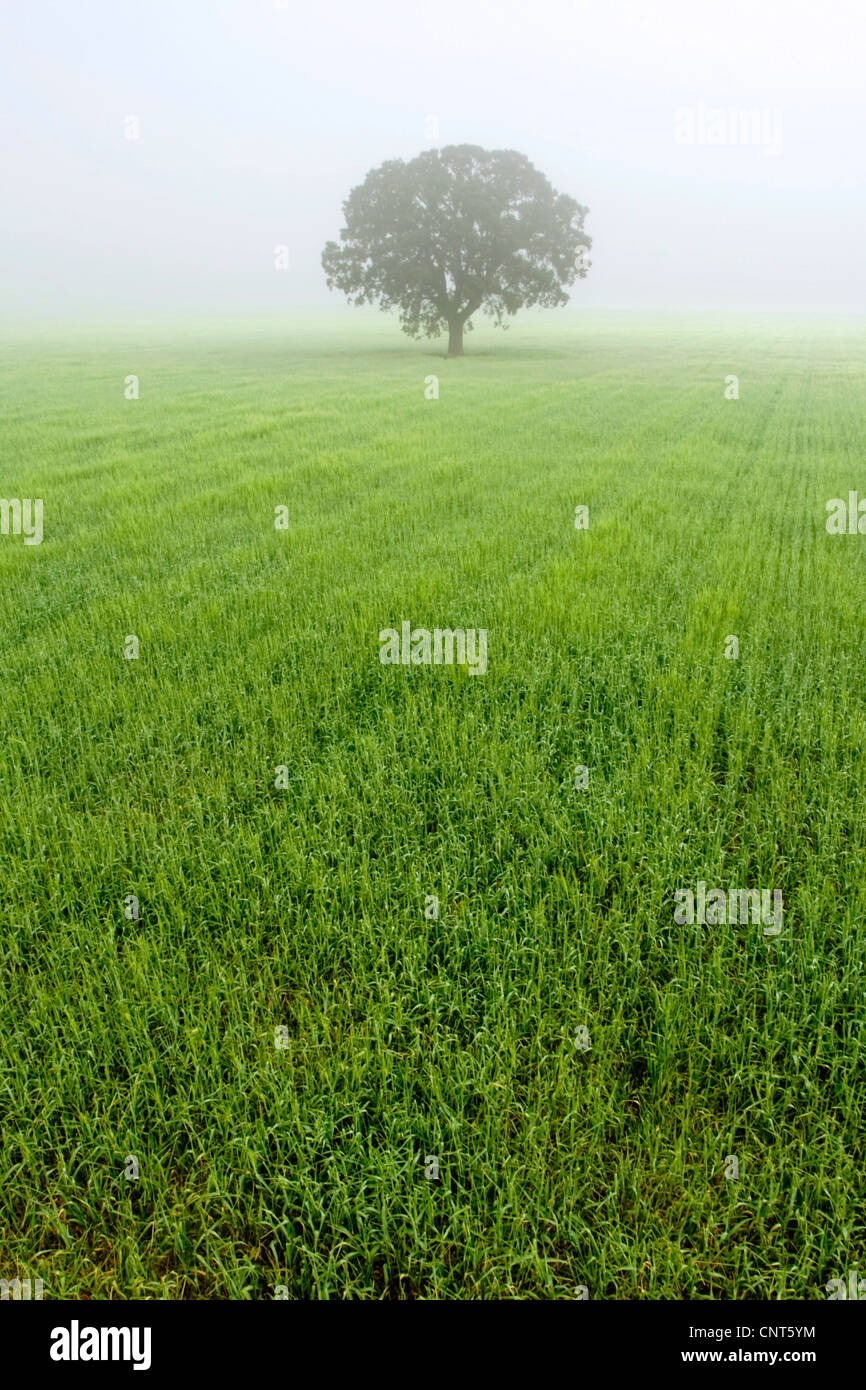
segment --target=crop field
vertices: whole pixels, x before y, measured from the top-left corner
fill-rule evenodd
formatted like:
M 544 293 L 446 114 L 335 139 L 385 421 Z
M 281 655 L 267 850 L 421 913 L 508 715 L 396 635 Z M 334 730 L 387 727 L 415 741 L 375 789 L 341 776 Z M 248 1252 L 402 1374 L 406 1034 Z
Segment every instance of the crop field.
M 0 343 L 0 493 L 44 501 L 43 540 L 0 534 L 0 869 L 0 1271 L 42 1281 L 51 1299 L 825 1299 L 828 1281 L 864 1265 L 866 1106 L 863 1088 L 866 722 L 866 535 L 827 532 L 827 502 L 863 488 L 866 331 L 858 320 L 537 314 L 468 334 L 465 359 L 405 338 L 382 314 L 5 335 Z M 383 660 L 383 632 L 485 632 L 486 661 Z M 751 910 L 761 893 L 782 906 L 769 918 Z M 685 914 L 686 891 L 716 906 Z

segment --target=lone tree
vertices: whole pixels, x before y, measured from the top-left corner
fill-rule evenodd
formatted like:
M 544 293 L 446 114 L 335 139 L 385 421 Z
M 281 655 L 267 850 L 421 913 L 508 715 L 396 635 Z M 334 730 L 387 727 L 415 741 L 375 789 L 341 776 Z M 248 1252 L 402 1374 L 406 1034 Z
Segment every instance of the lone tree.
M 501 327 L 505 315 L 513 316 L 519 308 L 535 305 L 554 307 L 568 303 L 565 287 L 587 274 L 590 239 L 582 230 L 587 208 L 555 190 L 525 156 L 509 149 L 489 151 L 470 144 L 426 151 L 410 161 L 392 160 L 371 171 L 343 204 L 346 226 L 340 231 L 340 244 L 329 240 L 321 256 L 329 288 L 342 290 L 353 304 L 378 303 L 384 309 L 399 308 L 401 326 L 411 337 L 436 336 L 447 326 L 449 335 L 448 356 L 463 355 L 463 328 L 480 308 Z

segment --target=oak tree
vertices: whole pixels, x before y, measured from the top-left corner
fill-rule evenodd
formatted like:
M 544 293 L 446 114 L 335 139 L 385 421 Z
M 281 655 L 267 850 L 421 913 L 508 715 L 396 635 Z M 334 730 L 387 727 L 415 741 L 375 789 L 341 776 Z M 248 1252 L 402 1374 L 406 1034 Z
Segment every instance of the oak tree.
M 588 209 L 556 190 L 523 154 L 509 150 L 486 150 L 469 144 L 428 150 L 408 162 L 393 159 L 370 171 L 343 204 L 345 223 L 338 243 L 329 240 L 321 256 L 329 287 L 343 291 L 353 304 L 378 303 L 384 310 L 398 309 L 401 326 L 411 337 L 437 336 L 447 327 L 449 357 L 463 354 L 463 331 L 478 310 L 489 314 L 498 326 L 524 306 L 561 306 L 568 302 L 566 288 L 587 274 L 590 239 L 582 230 Z

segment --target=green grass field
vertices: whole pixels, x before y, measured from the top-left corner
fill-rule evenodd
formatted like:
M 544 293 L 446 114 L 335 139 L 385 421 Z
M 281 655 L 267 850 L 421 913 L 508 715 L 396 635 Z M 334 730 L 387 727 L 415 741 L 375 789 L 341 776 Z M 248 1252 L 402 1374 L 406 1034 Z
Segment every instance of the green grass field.
M 465 360 L 444 360 L 441 345 L 410 342 L 382 315 L 5 337 L 0 345 L 3 497 L 44 498 L 44 543 L 0 535 L 3 736 L 0 751 L 2 895 L 0 1277 L 43 1278 L 46 1298 L 274 1298 L 504 1298 L 678 1299 L 825 1298 L 827 1281 L 866 1264 L 863 1050 L 866 537 L 826 534 L 826 501 L 862 487 L 866 329 L 857 321 L 532 316 L 468 335 Z M 381 665 L 379 630 L 413 626 L 486 628 L 489 668 Z M 701 880 L 709 887 L 782 890 L 784 926 L 676 924 L 674 893 Z M 140 399 L 123 398 L 127 375 L 139 375 Z M 726 375 L 739 376 L 739 400 L 724 399 Z M 578 503 L 590 506 L 588 531 L 573 525 Z

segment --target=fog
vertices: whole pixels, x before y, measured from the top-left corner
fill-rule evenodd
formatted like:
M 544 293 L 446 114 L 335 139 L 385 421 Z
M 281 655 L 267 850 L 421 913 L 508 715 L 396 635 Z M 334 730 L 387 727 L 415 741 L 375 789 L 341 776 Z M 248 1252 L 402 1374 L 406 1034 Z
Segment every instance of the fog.
M 372 0 L 369 5 L 268 0 L 151 0 L 141 6 L 86 0 L 75 3 L 8 3 L 0 23 L 1 188 L 0 295 L 6 317 L 291 312 L 343 304 L 326 286 L 319 261 L 324 241 L 339 236 L 342 200 L 372 166 L 437 145 L 468 143 L 520 150 L 562 191 L 589 206 L 592 269 L 572 291 L 572 306 L 615 309 L 864 311 L 863 235 L 865 224 L 863 71 L 866 10 L 861 0 L 839 0 L 824 7 L 803 0 L 663 1 L 605 0 L 595 5 L 554 0 Z M 288 269 L 275 269 L 275 246 L 288 247 Z

